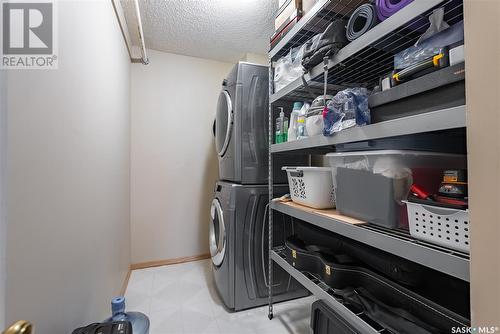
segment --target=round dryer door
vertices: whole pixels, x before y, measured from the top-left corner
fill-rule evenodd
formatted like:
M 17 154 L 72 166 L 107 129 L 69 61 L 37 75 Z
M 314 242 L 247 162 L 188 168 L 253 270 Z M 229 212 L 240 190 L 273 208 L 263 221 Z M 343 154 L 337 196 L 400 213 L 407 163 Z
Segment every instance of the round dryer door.
M 225 153 L 229 144 L 230 139 L 232 130 L 233 120 L 233 113 L 231 99 L 227 91 L 223 90 L 220 94 L 218 99 L 215 125 L 215 135 L 216 149 L 219 156 L 223 156 Z
M 226 247 L 226 235 L 223 212 L 220 204 L 218 200 L 214 199 L 212 203 L 211 210 L 211 220 L 209 232 L 209 244 L 210 252 L 213 264 L 217 266 L 221 265 L 224 259 Z

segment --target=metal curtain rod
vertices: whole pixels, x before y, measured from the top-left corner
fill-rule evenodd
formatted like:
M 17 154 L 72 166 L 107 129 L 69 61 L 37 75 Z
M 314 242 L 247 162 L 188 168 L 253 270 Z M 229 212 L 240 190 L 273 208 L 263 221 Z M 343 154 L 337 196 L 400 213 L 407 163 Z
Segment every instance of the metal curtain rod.
M 120 27 L 130 58 L 132 63 L 141 63 L 145 65 L 149 64 L 149 59 L 147 55 L 140 11 L 139 4 L 138 0 L 133 0 L 134 4 L 136 17 L 137 21 L 137 32 L 140 43 L 141 58 L 133 57 L 132 52 L 132 44 L 127 24 L 123 10 L 123 8 L 120 3 L 120 0 L 112 0 L 113 5 Z
M 132 58 L 132 62 L 140 62 L 145 65 L 149 64 L 149 59 L 148 59 L 146 50 L 144 37 L 142 23 L 139 5 L 139 0 L 134 0 L 134 2 L 136 13 L 138 28 L 138 34 L 141 45 L 141 50 L 142 58 L 140 59 L 136 59 Z

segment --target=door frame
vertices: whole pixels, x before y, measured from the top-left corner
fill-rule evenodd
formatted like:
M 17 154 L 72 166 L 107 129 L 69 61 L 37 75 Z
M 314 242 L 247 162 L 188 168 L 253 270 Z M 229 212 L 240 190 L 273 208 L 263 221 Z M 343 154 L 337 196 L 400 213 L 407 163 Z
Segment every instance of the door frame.
M 470 270 L 471 274 L 471 305 L 472 327 L 500 327 L 500 209 L 500 192 L 498 188 L 500 181 L 500 86 L 500 30 L 498 26 L 498 17 L 500 17 L 500 0 L 464 0 L 465 53 L 466 61 L 467 140 L 468 158 L 469 204 L 471 224 Z
M 6 311 L 5 307 L 6 289 L 6 245 L 7 239 L 6 235 L 7 231 L 7 212 L 6 197 L 7 179 L 6 175 L 7 153 L 7 82 L 7 70 L 0 70 L 0 331 L 6 327 L 5 320 L 5 315 Z

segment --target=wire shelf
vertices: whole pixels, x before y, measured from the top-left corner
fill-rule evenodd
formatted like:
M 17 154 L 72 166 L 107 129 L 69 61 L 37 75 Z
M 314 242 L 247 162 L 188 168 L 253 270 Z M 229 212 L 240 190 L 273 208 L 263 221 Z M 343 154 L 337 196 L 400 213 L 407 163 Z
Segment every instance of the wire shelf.
M 371 88 L 379 83 L 379 78 L 394 69 L 394 55 L 402 51 L 415 44 L 419 38 L 429 25 L 428 17 L 432 12 L 431 10 L 423 15 L 421 15 L 404 26 L 396 30 L 373 44 L 368 46 L 359 52 L 353 55 L 345 61 L 335 65 L 329 73 L 328 80 L 329 84 L 335 84 L 348 86 L 359 85 Z M 455 24 L 463 20 L 463 5 L 461 1 L 450 0 L 442 5 L 445 9 L 445 21 L 451 25 Z
M 364 310 L 345 300 L 338 292 L 323 281 L 319 275 L 305 271 L 300 271 L 291 266 L 286 260 L 286 256 L 282 247 L 276 247 L 271 251 L 271 256 L 276 263 L 300 282 L 312 293 L 318 298 L 322 299 L 335 309 L 337 311 L 341 308 L 345 308 L 349 315 L 349 318 L 357 323 L 361 321 L 366 326 L 370 329 L 369 333 L 388 334 L 396 334 L 385 327 L 370 317 Z
M 285 55 L 291 50 L 289 49 L 300 46 L 315 35 L 324 31 L 331 22 L 336 19 L 343 19 L 347 21 L 350 16 L 355 9 L 364 3 L 370 2 L 367 0 L 329 0 L 321 7 L 317 13 L 313 13 L 313 17 L 297 32 L 291 36 L 286 36 L 283 38 L 290 38 L 286 44 L 280 48 L 278 45 L 270 51 L 273 60 L 276 60 Z
M 420 245 L 424 247 L 430 248 L 450 255 L 459 257 L 465 260 L 470 260 L 469 254 L 458 251 L 448 248 L 417 239 L 410 235 L 408 231 L 400 229 L 390 229 L 382 227 L 377 225 L 371 224 L 367 224 L 365 225 L 361 225 L 361 227 L 367 229 L 381 233 L 385 234 L 392 237 L 407 241 Z
M 313 212 L 309 212 L 301 207 L 273 201 L 270 207 L 273 209 L 293 217 L 302 221 L 368 245 L 386 252 L 391 253 L 406 259 L 449 275 L 466 281 L 470 281 L 469 265 L 470 260 L 468 254 L 456 251 L 416 239 L 406 231 L 387 229 L 373 224 L 355 225 L 345 223 L 341 218 L 336 219 L 321 215 Z
M 444 7 L 445 11 L 444 19 L 450 26 L 463 20 L 463 0 L 447 0 L 415 17 L 410 21 L 380 37 L 371 43 L 359 46 L 359 41 L 355 40 L 342 49 L 338 54 L 331 59 L 327 81 L 332 85 L 343 87 L 361 86 L 371 89 L 379 83 L 380 78 L 393 70 L 394 64 L 394 55 L 415 44 L 419 38 L 429 25 L 428 17 L 436 7 Z M 271 95 L 271 103 L 281 99 L 287 100 L 294 99 L 310 99 L 310 95 L 300 78 L 286 86 L 281 91 Z M 309 71 L 307 83 L 313 87 L 320 87 L 323 83 L 323 64 L 319 64 Z M 306 42 L 298 37 L 292 41 L 299 43 Z M 285 55 L 290 49 L 282 50 Z M 378 25 L 386 25 L 386 20 Z M 333 95 L 337 90 L 328 92 Z

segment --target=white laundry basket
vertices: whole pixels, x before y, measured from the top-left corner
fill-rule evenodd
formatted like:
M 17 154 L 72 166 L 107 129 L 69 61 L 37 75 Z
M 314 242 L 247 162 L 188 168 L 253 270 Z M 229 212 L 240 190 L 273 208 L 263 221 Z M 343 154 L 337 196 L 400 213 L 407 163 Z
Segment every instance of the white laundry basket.
M 404 201 L 407 205 L 408 216 L 409 222 L 410 234 L 416 238 L 457 250 L 468 253 L 470 248 L 470 229 L 469 210 L 464 210 L 447 208 L 421 204 L 408 201 Z
M 287 172 L 291 198 L 294 202 L 318 209 L 325 209 L 335 207 L 333 182 L 331 168 L 327 167 L 283 167 L 282 169 Z

